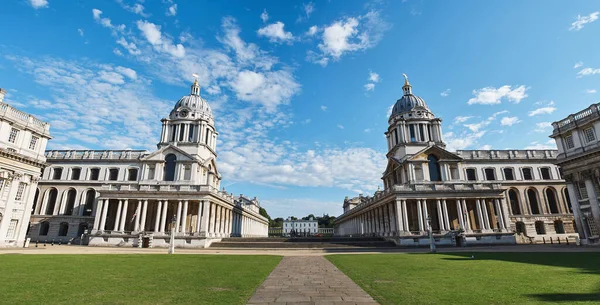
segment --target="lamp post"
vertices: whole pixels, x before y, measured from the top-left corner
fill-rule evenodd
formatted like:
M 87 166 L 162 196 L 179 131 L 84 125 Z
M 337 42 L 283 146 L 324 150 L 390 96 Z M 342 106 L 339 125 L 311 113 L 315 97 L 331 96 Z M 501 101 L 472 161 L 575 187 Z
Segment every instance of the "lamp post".
M 175 244 L 175 233 L 176 219 L 176 215 L 173 215 L 171 223 L 172 224 L 171 228 L 170 237 L 170 241 L 169 245 L 168 254 L 174 254 Z
M 431 224 L 431 216 L 428 216 L 427 219 L 428 229 L 430 245 L 430 252 L 432 253 L 436 253 L 436 247 L 434 242 L 432 229 Z

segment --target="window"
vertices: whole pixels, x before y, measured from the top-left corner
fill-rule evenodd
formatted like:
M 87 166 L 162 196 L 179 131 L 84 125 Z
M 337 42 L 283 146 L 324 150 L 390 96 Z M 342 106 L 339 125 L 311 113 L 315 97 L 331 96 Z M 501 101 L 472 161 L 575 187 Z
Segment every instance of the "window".
M 90 180 L 95 181 L 99 180 L 99 176 L 100 170 L 99 168 L 94 168 L 90 169 Z
M 138 169 L 136 168 L 130 168 L 128 171 L 128 181 L 136 181 L 137 179 L 138 173 Z
M 520 221 L 519 221 L 517 222 L 516 223 L 516 230 L 517 234 L 522 234 L 526 233 L 526 227 L 524 223 Z
M 61 222 L 59 228 L 59 232 L 58 236 L 67 236 L 68 230 L 68 223 L 66 222 Z
M 535 191 L 531 189 L 530 189 L 528 190 L 527 191 L 527 196 L 528 198 L 531 211 L 531 214 L 535 215 L 540 214 L 539 206 L 538 204 L 537 195 Z
M 79 168 L 74 168 L 72 169 L 71 170 L 71 180 L 79 180 L 80 178 L 81 169 Z
M 515 180 L 514 177 L 514 173 L 512 168 L 505 168 L 503 169 L 504 175 L 505 180 Z
M 26 183 L 22 182 L 20 182 L 18 186 L 17 192 L 15 198 L 16 201 L 18 201 L 22 200 L 23 195 L 26 185 Z
M 438 158 L 434 155 L 432 154 L 428 156 L 428 165 L 429 169 L 430 181 L 441 181 L 442 179 L 441 180 L 440 166 L 438 162 Z
M 535 224 L 536 234 L 541 235 L 547 234 L 546 233 L 544 223 L 543 221 L 536 221 Z
M 49 223 L 47 222 L 43 222 L 40 224 L 40 228 L 39 235 L 42 236 L 46 236 L 48 234 L 49 228 Z
M 179 132 L 179 141 L 184 141 L 184 138 L 185 124 L 180 124 L 179 127 L 180 125 Z
M 588 199 L 588 195 L 586 186 L 584 182 L 580 181 L 579 183 L 578 181 L 579 199 L 581 200 Z
M 450 166 L 451 179 L 453 180 L 457 180 L 459 179 L 458 175 L 459 177 L 458 167 L 454 165 Z
M 550 169 L 548 168 L 542 168 L 540 169 L 541 173 L 542 179 L 546 180 L 550 180 L 551 178 Z
M 11 143 L 15 143 L 17 137 L 19 133 L 19 130 L 15 129 L 16 128 L 11 128 L 8 141 Z
M 45 215 L 53 215 L 54 210 L 58 193 L 58 191 L 54 188 L 50 190 L 48 194 L 48 199 L 46 207 Z
M 494 168 L 486 168 L 485 170 L 484 168 L 485 177 L 486 175 L 486 180 L 492 181 L 496 180 L 495 173 L 495 172 Z
M 554 224 L 555 232 L 558 234 L 564 234 L 565 232 L 563 222 L 560 220 L 556 220 L 555 222 L 554 220 Z
M 109 175 L 108 180 L 112 181 L 116 181 L 118 178 L 119 169 L 115 168 L 111 168 L 113 169 L 109 169 Z
M 524 168 L 522 169 L 523 175 L 523 179 L 526 180 L 533 180 L 533 177 L 531 168 Z
M 421 167 L 422 166 L 415 166 L 414 168 L 415 176 L 415 180 L 418 181 L 423 181 L 424 179 L 423 171 Z
M 191 180 L 191 166 L 189 165 L 184 165 L 184 180 Z
M 39 138 L 35 136 L 32 136 L 29 144 L 29 149 L 34 150 L 35 150 L 37 142 Z
M 60 180 L 62 175 L 62 168 L 58 167 L 53 169 L 53 174 L 52 179 L 55 180 Z
M 591 127 L 584 130 L 584 135 L 586 142 L 587 143 L 591 142 L 595 140 L 595 136 L 593 127 Z
M 476 176 L 476 172 L 475 169 L 471 168 L 467 169 L 466 170 L 467 180 L 469 181 L 473 181 L 477 180 Z
M 567 208 L 568 206 L 569 213 L 573 213 L 571 202 L 568 191 L 569 190 L 565 188 L 564 191 L 565 201 L 567 204 Z
M 175 179 L 175 174 L 176 156 L 173 154 L 168 154 L 165 158 L 164 177 L 164 181 L 174 181 Z
M 189 131 L 188 138 L 188 142 L 192 142 L 194 137 L 196 126 L 197 125 L 189 125 Z
M 16 227 L 17 229 L 18 220 L 14 219 L 12 219 L 9 224 L 9 226 L 7 232 L 6 238 L 11 239 L 15 237 Z
M 570 149 L 574 147 L 574 144 L 572 135 L 568 135 L 564 138 L 565 144 L 566 142 L 567 149 Z
M 65 210 L 64 215 L 72 215 L 74 210 L 75 203 L 76 197 L 76 192 L 74 189 L 70 189 L 67 194 L 67 198 L 66 202 L 67 204 Z
M 514 189 L 510 189 L 509 192 L 508 192 L 512 215 L 521 215 L 518 193 Z
M 422 141 L 425 141 L 425 136 L 423 126 L 423 124 L 419 124 L 420 140 L 420 141 L 424 142 Z
M 556 194 L 554 190 L 550 188 L 546 189 L 546 195 L 547 201 L 550 211 L 551 214 L 558 214 L 559 212 L 557 199 Z
M 416 142 L 416 138 L 415 133 L 414 125 L 410 124 L 412 125 L 409 125 L 409 129 L 411 142 Z
M 83 216 L 90 216 L 92 215 L 94 200 L 95 202 L 95 192 L 93 189 L 86 191 L 86 199 L 83 214 Z
M 152 180 L 155 179 L 155 166 L 153 165 L 148 165 L 148 174 L 147 178 L 148 180 Z

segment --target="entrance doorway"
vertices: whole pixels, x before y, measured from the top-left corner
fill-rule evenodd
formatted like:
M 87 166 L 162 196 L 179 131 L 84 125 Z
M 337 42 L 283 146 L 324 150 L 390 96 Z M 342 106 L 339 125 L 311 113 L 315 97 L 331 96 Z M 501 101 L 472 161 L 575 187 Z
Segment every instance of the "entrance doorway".
M 149 248 L 150 241 L 150 237 L 143 237 L 142 240 L 142 248 Z

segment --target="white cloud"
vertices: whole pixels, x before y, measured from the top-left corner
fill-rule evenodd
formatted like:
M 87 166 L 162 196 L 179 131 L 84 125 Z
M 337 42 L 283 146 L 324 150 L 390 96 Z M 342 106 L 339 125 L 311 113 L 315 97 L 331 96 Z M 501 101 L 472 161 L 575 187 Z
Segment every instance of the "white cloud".
M 522 85 L 512 89 L 510 85 L 506 85 L 498 88 L 490 87 L 486 87 L 481 89 L 473 90 L 473 94 L 475 97 L 468 100 L 467 104 L 471 105 L 474 104 L 480 104 L 487 105 L 500 104 L 502 99 L 506 99 L 514 103 L 520 103 L 522 99 L 526 98 L 528 96 L 526 92 L 529 88 Z
M 587 88 L 586 93 L 593 94 L 597 92 L 597 90 L 595 89 L 588 89 Z
M 526 145 L 525 149 L 536 150 L 553 150 L 557 149 L 554 140 L 549 140 L 545 143 L 540 143 L 536 141 L 532 142 L 527 146 Z
M 450 95 L 451 89 L 447 89 L 442 92 L 439 94 L 443 97 L 446 97 Z
M 511 126 L 515 124 L 520 122 L 521 121 L 517 118 L 519 117 L 503 117 L 500 122 L 502 126 Z
M 478 132 L 481 128 L 485 127 L 490 124 L 486 121 L 484 121 L 479 123 L 465 124 L 464 126 L 471 130 L 473 132 Z
M 448 132 L 444 134 L 444 139 L 447 145 L 447 149 L 451 151 L 456 150 L 460 150 L 472 147 L 477 144 L 479 139 L 485 135 L 486 131 L 470 132 L 466 131 L 458 134 L 456 134 L 453 132 Z
M 473 118 L 473 116 L 457 116 L 454 120 L 454 124 L 459 124 L 464 122 L 471 118 Z
M 321 107 L 320 105 L 320 107 L 322 111 L 326 111 L 327 110 L 327 106 L 322 105 Z
M 94 8 L 92 11 L 94 20 L 99 23 L 104 27 L 113 30 L 113 34 L 116 34 L 116 32 L 123 32 L 125 29 L 125 25 L 122 25 L 114 26 L 109 18 L 103 18 L 101 17 L 102 13 L 102 11 Z
M 120 39 L 116 41 L 116 42 L 124 48 L 132 55 L 139 55 L 142 53 L 141 52 L 137 47 L 135 43 L 131 42 L 127 42 L 124 37 L 121 37 Z
M 551 122 L 538 122 L 540 123 L 536 123 L 536 126 L 534 130 L 536 132 L 545 133 L 549 132 L 549 129 L 552 128 Z
M 366 128 L 368 129 L 364 129 L 365 134 L 366 133 L 369 133 L 373 130 L 370 128 Z
M 491 145 L 487 144 L 484 145 L 478 148 L 480 150 L 490 150 L 492 149 Z
M 264 207 L 272 218 L 282 217 L 284 219 L 291 216 L 302 217 L 311 214 L 318 216 L 325 214 L 333 216 L 341 214 L 343 203 L 339 200 L 335 201 L 325 201 L 309 198 L 262 198 L 261 196 L 260 201 L 261 207 Z
M 82 29 L 78 29 L 78 31 L 79 35 L 83 37 L 84 35 L 84 30 Z
M 267 9 L 264 9 L 260 16 L 260 17 L 263 22 L 267 22 L 269 20 L 269 16 L 266 10 Z
M 174 4 L 170 6 L 167 10 L 166 15 L 169 16 L 176 16 L 177 12 L 177 4 Z
M 50 5 L 49 4 L 47 0 L 29 0 L 30 5 L 35 9 L 46 8 Z
M 307 32 L 306 33 L 307 36 L 314 36 L 318 31 L 318 27 L 316 26 L 311 26 Z
M 352 52 L 364 50 L 374 47 L 381 39 L 384 33 L 389 27 L 388 23 L 382 20 L 377 11 L 371 11 L 364 15 L 356 17 L 347 17 L 334 22 L 327 26 L 323 27 L 322 40 L 318 46 L 320 53 L 309 51 L 307 54 L 307 60 L 325 66 L 330 59 L 337 61 L 345 54 Z
M 577 73 L 577 77 L 580 78 L 584 76 L 599 74 L 600 74 L 600 68 L 595 69 L 593 68 L 589 68 L 589 67 L 581 70 Z
M 340 129 L 344 129 L 344 126 L 340 124 L 339 124 L 336 126 Z
M 568 29 L 571 30 L 578 31 L 582 29 L 586 24 L 591 23 L 597 20 L 600 13 L 600 12 L 596 11 L 598 12 L 594 12 L 587 16 L 583 16 L 579 15 L 577 16 L 577 20 L 572 23 L 570 28 Z
M 247 70 L 239 71 L 237 76 L 231 83 L 231 87 L 236 93 L 237 98 L 241 100 L 255 102 L 263 105 L 267 111 L 275 111 L 278 105 L 282 103 L 282 100 L 286 102 L 300 89 L 300 85 L 296 83 L 291 73 L 284 70 L 259 73 Z
M 371 83 L 368 83 L 364 85 L 365 90 L 368 91 L 373 91 L 375 87 L 375 84 Z
M 150 15 L 144 12 L 144 6 L 140 3 L 136 3 L 133 5 L 128 5 L 121 0 L 116 0 L 116 2 L 120 4 L 124 9 L 130 12 L 134 13 L 143 17 L 148 18 Z M 139 1 L 142 2 L 144 1 Z
M 284 29 L 285 24 L 279 21 L 278 22 L 271 24 L 259 29 L 257 32 L 259 36 L 263 36 L 269 38 L 269 42 L 290 42 L 295 38 L 290 32 L 286 32 Z
M 312 2 L 307 3 L 309 4 L 303 4 L 303 9 L 305 13 L 306 17 L 306 18 L 310 18 L 310 16 L 314 11 L 315 10 L 314 5 Z
M 553 113 L 556 109 L 557 108 L 550 106 L 546 106 L 548 107 L 542 107 L 529 112 L 528 116 L 534 116 L 544 114 L 549 114 Z
M 158 50 L 169 54 L 176 57 L 185 57 L 185 47 L 181 44 L 174 44 L 170 38 L 164 37 L 160 31 L 161 27 L 156 25 L 153 23 L 145 21 L 137 21 L 136 23 L 138 28 L 143 34 L 146 39 L 151 44 Z
M 575 69 L 580 67 L 583 66 L 583 62 L 580 61 L 580 62 L 575 63 L 573 67 Z
M 113 51 L 114 54 L 118 56 L 123 56 L 123 54 L 118 48 L 114 48 Z
M 370 72 L 369 75 L 369 80 L 372 82 L 377 83 L 380 81 L 380 77 L 379 74 L 372 72 Z

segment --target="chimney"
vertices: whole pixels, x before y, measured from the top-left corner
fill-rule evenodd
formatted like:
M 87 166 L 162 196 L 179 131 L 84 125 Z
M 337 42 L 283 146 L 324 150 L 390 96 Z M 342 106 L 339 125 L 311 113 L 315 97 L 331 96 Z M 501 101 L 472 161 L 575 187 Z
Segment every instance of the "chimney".
M 2 103 L 5 95 L 7 93 L 6 90 L 5 90 L 1 88 L 0 89 L 0 103 Z

